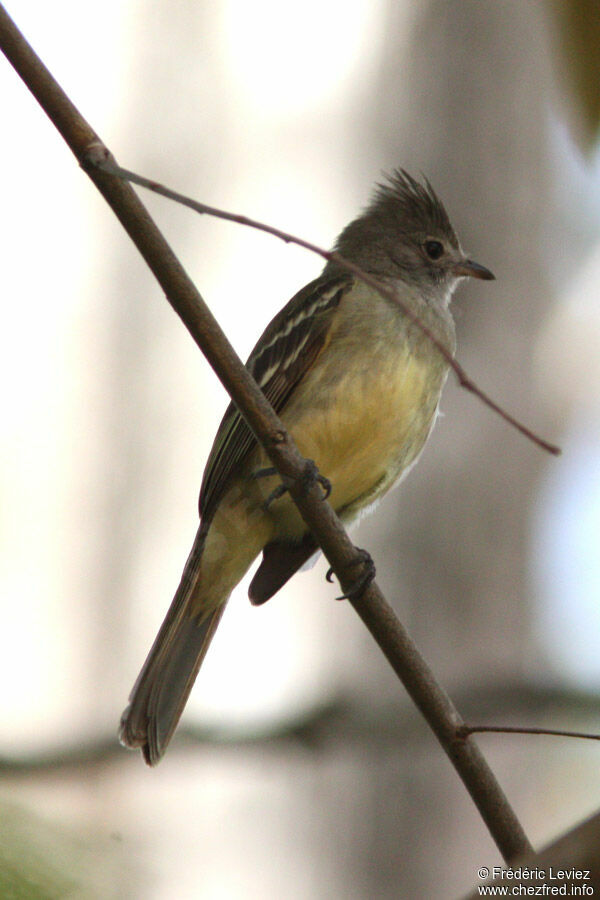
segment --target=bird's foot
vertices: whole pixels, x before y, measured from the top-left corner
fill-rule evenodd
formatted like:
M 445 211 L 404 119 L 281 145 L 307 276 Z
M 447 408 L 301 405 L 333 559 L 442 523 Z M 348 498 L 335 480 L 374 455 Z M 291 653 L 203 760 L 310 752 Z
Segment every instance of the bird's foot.
M 365 550 L 361 548 L 355 548 L 360 558 L 352 562 L 350 566 L 361 566 L 362 570 L 359 575 L 352 583 L 346 592 L 335 600 L 342 600 L 347 599 L 352 600 L 358 598 L 366 589 L 374 579 L 376 574 L 376 568 L 373 560 L 370 554 Z M 326 574 L 326 580 L 331 583 L 333 580 L 333 569 L 330 567 Z
M 314 461 L 307 458 L 301 478 L 301 486 L 304 493 L 307 493 L 315 482 L 319 483 L 323 489 L 323 500 L 327 499 L 331 492 L 331 483 L 326 477 L 320 474 Z M 263 503 L 262 508 L 266 511 L 272 503 L 283 496 L 290 488 L 282 482 L 274 488 Z M 268 467 L 259 469 L 252 474 L 252 478 L 259 478 L 277 475 L 278 473 L 275 467 Z

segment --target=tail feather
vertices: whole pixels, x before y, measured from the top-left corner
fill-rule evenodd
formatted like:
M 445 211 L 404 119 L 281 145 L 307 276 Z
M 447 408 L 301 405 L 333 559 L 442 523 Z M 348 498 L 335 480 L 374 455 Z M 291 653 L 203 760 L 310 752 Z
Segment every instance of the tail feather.
M 130 748 L 141 748 L 148 765 L 156 765 L 163 755 L 178 723 L 200 667 L 226 605 L 227 597 L 204 617 L 192 614 L 191 606 L 199 580 L 201 559 L 206 535 L 201 526 L 185 567 L 179 587 L 129 698 L 129 704 L 121 719 L 119 738 L 124 745 Z

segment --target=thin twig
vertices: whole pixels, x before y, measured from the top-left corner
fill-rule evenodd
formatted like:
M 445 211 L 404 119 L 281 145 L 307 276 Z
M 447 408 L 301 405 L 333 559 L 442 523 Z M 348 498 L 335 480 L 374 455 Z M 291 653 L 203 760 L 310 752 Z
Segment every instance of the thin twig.
M 0 5 L 0 46 L 11 63 L 65 139 L 74 154 L 119 219 L 159 282 L 169 301 L 212 366 L 281 475 L 290 480 L 290 492 L 304 520 L 319 543 L 346 593 L 352 585 L 352 573 L 362 559 L 316 483 L 307 491 L 302 479 L 306 463 L 248 371 L 237 356 L 192 282 L 130 185 L 90 165 L 90 154 L 111 155 L 27 43 L 7 14 Z M 377 586 L 373 581 L 360 598 L 354 595 L 351 601 L 441 743 L 470 794 L 504 857 L 509 861 L 530 848 L 526 835 L 485 759 L 473 741 L 457 739 L 457 731 L 464 723 L 444 690 L 439 684 Z
M 522 726 L 472 726 L 465 724 L 458 729 L 458 737 L 463 739 L 477 733 L 499 733 L 533 735 L 542 735 L 564 737 L 600 741 L 600 734 L 559 729 L 551 729 L 538 727 Z
M 505 421 L 542 449 L 554 455 L 560 455 L 561 449 L 556 445 L 542 438 L 508 412 L 477 385 L 433 332 L 405 302 L 399 297 L 397 293 L 336 252 L 327 250 L 313 243 L 250 217 L 225 211 L 202 203 L 132 171 L 117 165 L 113 159 L 100 156 L 90 161 L 105 171 L 136 184 L 198 212 L 246 226 L 265 232 L 287 243 L 293 243 L 310 251 L 329 261 L 334 261 L 396 304 L 427 337 L 434 345 L 455 373 L 459 385 L 477 397 Z

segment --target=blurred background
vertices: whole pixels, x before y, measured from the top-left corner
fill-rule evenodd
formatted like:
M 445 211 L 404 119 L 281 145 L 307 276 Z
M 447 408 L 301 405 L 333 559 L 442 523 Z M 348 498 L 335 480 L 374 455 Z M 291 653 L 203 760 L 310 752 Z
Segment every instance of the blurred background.
M 460 896 L 476 883 L 478 866 L 500 864 L 500 857 L 459 780 L 353 611 L 324 580 L 325 564 L 297 577 L 266 607 L 250 609 L 244 582 L 234 594 L 171 748 L 156 771 L 116 743 L 118 717 L 179 580 L 195 532 L 201 471 L 228 398 L 117 222 L 4 58 L 0 60 L 3 138 L 1 379 L 0 634 L 0 890 L 1 896 L 226 900 Z M 107 0 L 93 13 L 73 0 L 21 0 L 7 6 L 36 51 L 122 164 L 212 205 L 253 216 L 327 247 L 368 200 L 374 182 L 397 165 L 431 178 L 470 254 L 495 272 L 497 282 L 463 285 L 454 301 L 460 360 L 472 377 L 517 416 L 564 449 L 559 460 L 544 454 L 449 379 L 434 434 L 417 469 L 353 534 L 376 560 L 380 585 L 468 722 L 598 730 L 600 707 L 600 303 L 600 159 L 597 149 L 600 22 L 595 5 L 587 2 L 341 0 L 188 2 Z M 145 201 L 243 359 L 270 318 L 323 264 L 318 258 L 251 230 L 212 220 L 145 193 Z M 485 736 L 478 741 L 537 848 L 600 807 L 599 745 L 546 737 Z

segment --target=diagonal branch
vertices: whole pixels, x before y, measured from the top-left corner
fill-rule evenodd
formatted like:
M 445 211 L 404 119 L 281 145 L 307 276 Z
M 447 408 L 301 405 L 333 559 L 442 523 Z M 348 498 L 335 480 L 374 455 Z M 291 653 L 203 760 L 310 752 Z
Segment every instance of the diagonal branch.
M 362 560 L 329 504 L 323 501 L 320 487 L 315 482 L 307 492 L 302 481 L 305 462 L 255 382 L 236 354 L 171 249 L 130 186 L 97 168 L 87 168 L 89 176 L 118 217 L 165 292 L 169 301 L 206 357 L 282 476 L 290 481 L 290 492 L 307 524 L 322 548 L 345 592 L 352 586 L 351 571 Z M 361 595 L 353 597 L 351 602 L 439 740 L 469 792 L 504 857 L 509 861 L 530 847 L 521 826 L 481 752 L 471 739 L 459 739 L 456 730 L 464 726 L 462 719 L 374 582 Z M 109 158 L 109 153 L 0 6 L 0 47 L 61 134 L 80 163 L 85 165 L 91 151 Z

